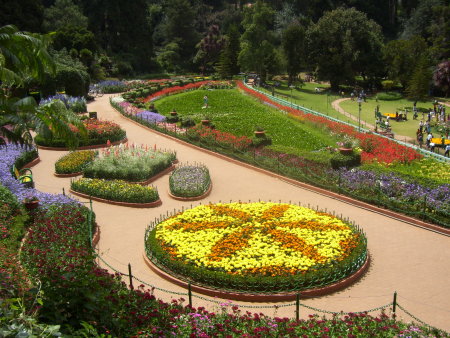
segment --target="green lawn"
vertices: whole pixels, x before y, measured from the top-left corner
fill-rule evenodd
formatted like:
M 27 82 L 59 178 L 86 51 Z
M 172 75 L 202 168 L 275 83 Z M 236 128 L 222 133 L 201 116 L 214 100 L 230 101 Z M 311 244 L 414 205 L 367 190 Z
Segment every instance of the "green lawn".
M 283 147 L 284 151 L 297 154 L 299 150 L 312 151 L 323 149 L 327 146 L 334 146 L 337 140 L 322 130 L 307 123 L 301 123 L 290 118 L 282 112 L 269 106 L 262 104 L 254 98 L 241 94 L 236 88 L 226 90 L 197 90 L 166 97 L 154 102 L 158 112 L 166 115 L 175 108 L 179 116 L 184 117 L 189 116 L 198 122 L 206 115 L 210 116 L 213 123 L 218 130 L 228 132 L 240 136 L 252 137 L 256 126 L 263 127 L 276 146 Z M 209 108 L 202 108 L 204 95 L 208 95 Z

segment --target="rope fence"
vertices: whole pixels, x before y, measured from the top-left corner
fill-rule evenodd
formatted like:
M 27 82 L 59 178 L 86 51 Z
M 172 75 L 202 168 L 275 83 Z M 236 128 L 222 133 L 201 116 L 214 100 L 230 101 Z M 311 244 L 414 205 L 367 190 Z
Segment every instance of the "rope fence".
M 398 303 L 396 290 L 393 295 L 393 301 L 383 305 L 373 308 L 367 310 L 346 312 L 342 311 L 330 311 L 301 303 L 301 292 L 296 292 L 296 301 L 287 304 L 259 305 L 251 305 L 235 303 L 228 303 L 240 308 L 247 309 L 273 309 L 274 311 L 280 308 L 295 307 L 294 311 L 296 320 L 300 320 L 300 307 L 319 313 L 333 315 L 344 315 L 370 313 L 379 311 L 383 311 L 389 308 L 392 308 L 392 316 L 395 320 L 397 308 L 401 310 L 415 321 L 427 327 L 435 329 L 424 321 L 415 316 Z M 193 293 L 191 287 L 191 283 L 189 283 L 186 292 L 182 292 L 165 289 L 149 283 L 133 275 L 132 270 L 131 263 L 128 264 L 128 273 L 121 272 L 110 264 L 98 253 L 92 245 L 92 240 L 93 236 L 92 232 L 93 226 L 92 222 L 94 213 L 93 211 L 92 200 L 88 202 L 81 202 L 89 205 L 88 221 L 89 233 L 89 239 L 91 246 L 95 253 L 96 258 L 100 261 L 112 271 L 117 274 L 123 277 L 128 277 L 128 285 L 130 289 L 134 289 L 133 280 L 148 288 L 169 294 L 188 298 L 189 306 L 193 308 L 193 298 L 217 305 L 223 305 L 225 300 L 220 300 L 212 299 Z M 388 297 L 390 295 L 380 295 L 382 296 L 353 297 L 356 298 Z M 349 297 L 341 297 L 347 299 Z

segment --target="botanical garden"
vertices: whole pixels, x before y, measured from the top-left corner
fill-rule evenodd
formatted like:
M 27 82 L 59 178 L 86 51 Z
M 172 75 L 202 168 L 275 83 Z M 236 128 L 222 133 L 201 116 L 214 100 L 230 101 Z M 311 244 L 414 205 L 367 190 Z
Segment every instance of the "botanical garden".
M 132 3 L 64 0 L 37 1 L 29 6 L 7 0 L 0 16 L 0 337 L 444 337 L 450 336 L 448 295 L 450 218 L 450 73 L 448 23 L 450 6 L 441 0 L 422 0 L 414 2 L 333 1 L 320 5 L 314 2 L 139 0 Z

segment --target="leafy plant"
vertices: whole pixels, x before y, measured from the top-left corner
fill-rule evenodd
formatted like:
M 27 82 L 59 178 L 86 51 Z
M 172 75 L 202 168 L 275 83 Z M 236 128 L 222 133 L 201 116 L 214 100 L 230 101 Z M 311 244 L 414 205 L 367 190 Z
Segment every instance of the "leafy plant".
M 78 151 L 72 152 L 63 156 L 55 162 L 55 172 L 58 174 L 69 174 L 81 172 L 87 165 L 93 161 L 96 156 L 98 156 L 98 151 L 88 150 L 84 151 Z
M 208 168 L 203 165 L 183 165 L 185 166 L 180 166 L 170 175 L 169 180 L 170 191 L 173 195 L 181 197 L 192 197 L 199 196 L 205 193 L 209 188 L 211 184 L 211 181 Z

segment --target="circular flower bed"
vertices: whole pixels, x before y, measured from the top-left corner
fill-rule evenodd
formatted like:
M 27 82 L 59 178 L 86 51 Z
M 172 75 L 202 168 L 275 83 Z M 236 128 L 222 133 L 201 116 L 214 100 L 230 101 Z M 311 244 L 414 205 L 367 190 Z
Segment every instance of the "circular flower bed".
M 268 202 L 246 203 L 213 204 L 196 207 L 177 214 L 149 227 L 146 236 L 147 255 L 150 260 L 164 270 L 186 280 L 212 287 L 247 292 L 286 292 L 317 288 L 342 280 L 357 271 L 366 261 L 367 253 L 365 236 L 358 228 L 329 214 L 294 205 Z
M 179 166 L 169 177 L 170 192 L 173 196 L 186 198 L 202 196 L 207 192 L 211 185 L 211 181 L 208 168 L 206 166 L 192 165 Z

